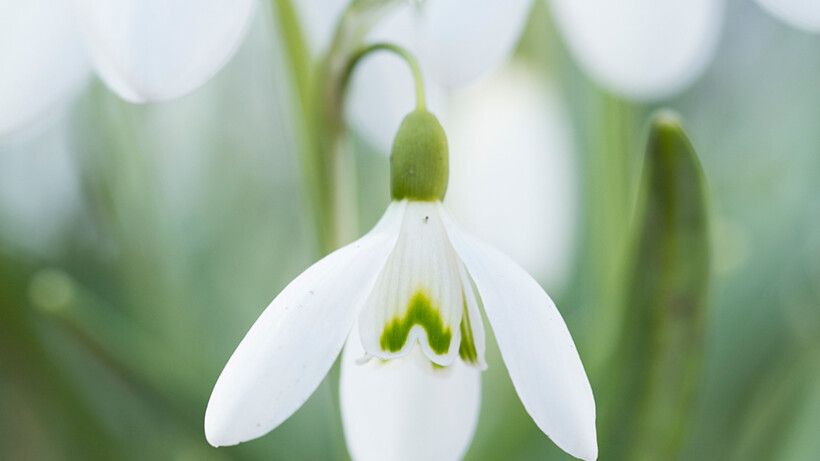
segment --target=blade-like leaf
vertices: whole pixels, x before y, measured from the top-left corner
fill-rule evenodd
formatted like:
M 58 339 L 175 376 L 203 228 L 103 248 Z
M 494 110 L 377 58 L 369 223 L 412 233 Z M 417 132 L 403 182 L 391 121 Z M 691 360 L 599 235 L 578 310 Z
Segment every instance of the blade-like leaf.
M 648 460 L 675 460 L 692 420 L 695 397 L 701 381 L 704 329 L 710 271 L 706 188 L 702 168 L 675 115 L 663 113 L 654 117 L 651 124 L 638 207 L 634 245 L 626 280 L 623 326 L 611 365 L 612 393 L 604 404 L 601 429 L 606 443 L 601 445 L 602 457 L 609 459 Z

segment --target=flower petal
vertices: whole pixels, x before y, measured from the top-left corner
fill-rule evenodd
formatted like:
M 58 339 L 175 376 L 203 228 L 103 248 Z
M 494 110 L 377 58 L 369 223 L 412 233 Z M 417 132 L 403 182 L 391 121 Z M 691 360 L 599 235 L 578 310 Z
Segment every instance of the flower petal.
M 815 0 L 757 0 L 760 6 L 777 18 L 794 27 L 809 32 L 820 32 L 820 3 Z
M 464 293 L 458 267 L 459 261 L 449 242 L 437 209 L 437 202 L 423 202 L 411 201 L 407 205 L 398 240 L 361 313 L 359 324 L 363 345 L 368 354 L 383 359 L 394 359 L 407 355 L 418 343 L 428 358 L 439 365 L 446 366 L 452 364 L 458 355 L 461 339 L 461 322 L 465 304 Z
M 168 100 L 182 96 L 201 86 L 226 64 L 245 35 L 256 2 L 252 0 L 124 0 L 115 1 L 77 0 L 84 33 L 93 63 L 99 75 L 110 88 L 126 100 L 136 102 Z
M 578 203 L 576 154 L 569 114 L 554 87 L 547 82 L 534 78 L 530 68 L 506 65 L 503 69 L 470 88 L 455 94 L 451 106 L 451 123 L 448 131 L 451 171 L 446 201 L 458 221 L 480 238 L 508 255 L 548 288 L 553 289 L 563 286 L 570 272 L 575 240 Z
M 343 351 L 340 381 L 340 403 L 345 436 L 352 458 L 356 461 L 456 461 L 464 456 L 475 432 L 480 409 L 480 371 L 458 360 L 452 365 L 445 368 L 437 368 L 416 348 L 405 358 L 383 362 L 375 358 L 363 363 L 356 363 L 365 353 L 355 329 Z
M 534 0 L 472 0 L 466 5 L 463 0 L 437 0 L 423 3 L 419 12 L 420 17 L 419 24 L 423 59 L 439 83 L 446 87 L 453 87 L 466 84 L 498 66 L 512 54 L 524 29 Z
M 595 427 L 595 406 L 592 391 L 579 356 L 569 332 L 553 302 L 535 280 L 505 255 L 462 231 L 447 214 L 443 213 L 450 240 L 476 284 L 503 358 L 520 399 L 538 427 L 561 448 L 574 456 L 587 460 L 597 459 L 597 439 Z
M 644 100 L 661 99 L 680 91 L 693 82 L 703 71 L 714 53 L 721 28 L 724 2 L 719 0 L 627 0 L 615 2 L 608 0 L 551 0 L 553 14 L 568 47 L 581 66 L 597 83 L 610 90 L 635 99 Z
M 379 224 L 367 235 L 320 260 L 295 279 L 277 296 L 254 324 L 231 357 L 215 385 L 205 415 L 205 436 L 213 446 L 232 445 L 261 436 L 279 425 L 300 407 L 315 390 L 332 365 L 360 311 L 360 307 L 374 283 L 395 243 L 404 212 L 405 203 L 393 203 L 388 209 Z
M 486 340 L 483 322 L 480 312 L 478 299 L 476 296 L 472 282 L 463 263 L 459 262 L 459 273 L 465 297 L 465 311 L 462 317 L 461 330 L 461 344 L 459 350 L 459 355 L 463 361 L 471 365 L 476 366 L 481 370 L 486 370 L 487 366 L 485 358 L 486 346 Z
M 78 91 L 89 75 L 89 66 L 86 60 L 81 37 L 75 23 L 71 2 L 59 0 L 55 1 L 0 1 L 0 87 L 0 138 L 8 136 L 49 115 L 53 109 Z

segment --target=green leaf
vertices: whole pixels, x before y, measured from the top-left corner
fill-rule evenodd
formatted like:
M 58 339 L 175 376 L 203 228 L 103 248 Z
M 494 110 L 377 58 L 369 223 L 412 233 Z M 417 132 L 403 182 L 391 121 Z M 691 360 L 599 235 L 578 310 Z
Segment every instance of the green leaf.
M 701 382 L 705 319 L 710 271 L 706 188 L 701 165 L 677 118 L 669 113 L 661 113 L 652 118 L 639 200 L 633 250 L 628 266 L 621 333 L 611 361 L 609 374 L 611 394 L 602 401 L 602 459 L 675 460 L 693 420 L 695 398 Z

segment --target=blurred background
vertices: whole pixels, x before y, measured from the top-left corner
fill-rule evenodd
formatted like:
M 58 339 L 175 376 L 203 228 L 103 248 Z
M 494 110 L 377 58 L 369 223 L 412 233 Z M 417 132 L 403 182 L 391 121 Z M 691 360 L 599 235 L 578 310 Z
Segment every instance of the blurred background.
M 179 460 L 347 460 L 338 412 L 337 385 L 332 374 L 301 410 L 269 435 L 237 447 L 214 449 L 203 438 L 203 415 L 212 386 L 234 348 L 261 311 L 285 285 L 326 251 L 318 241 L 300 153 L 287 39 L 268 5 L 258 8 L 234 56 L 212 79 L 191 93 L 170 101 L 134 105 L 122 100 L 95 77 L 80 79 L 76 93 L 26 127 L 0 138 L 0 460 L 160 459 Z M 629 310 L 630 258 L 641 227 L 637 205 L 650 115 L 658 107 L 678 111 L 704 170 L 709 244 L 708 285 L 697 330 L 699 366 L 686 377 L 694 382 L 686 410 L 658 416 L 680 424 L 674 460 L 816 460 L 820 455 L 820 177 L 820 35 L 789 24 L 752 1 L 728 1 L 714 20 L 716 31 L 692 78 L 644 93 L 596 71 L 595 53 L 584 53 L 559 2 L 536 1 L 528 12 L 513 55 L 468 85 L 429 96 L 450 137 L 452 175 L 447 204 L 466 226 L 512 256 L 541 282 L 561 310 L 585 362 L 600 410 L 608 399 L 619 400 L 610 369 L 631 369 L 629 354 L 618 354 L 619 331 L 644 334 L 623 325 Z M 538 430 L 518 400 L 492 339 L 484 372 L 481 417 L 467 460 L 571 460 Z M 373 226 L 389 201 L 388 151 L 391 127 L 381 128 L 357 95 L 373 88 L 353 82 L 345 143 L 351 153 L 348 240 Z M 609 460 L 607 438 L 632 407 L 599 420 L 600 459 Z M 503 194 L 481 187 L 492 181 Z M 0 51 L 23 45 L 2 43 Z M 45 75 L 56 82 L 65 74 Z

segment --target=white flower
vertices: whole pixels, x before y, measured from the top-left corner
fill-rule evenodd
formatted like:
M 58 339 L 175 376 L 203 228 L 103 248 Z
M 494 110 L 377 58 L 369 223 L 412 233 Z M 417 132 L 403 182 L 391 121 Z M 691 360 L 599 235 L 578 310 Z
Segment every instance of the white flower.
M 721 36 L 726 0 L 548 0 L 556 24 L 567 47 L 580 66 L 599 85 L 622 96 L 639 101 L 654 101 L 671 97 L 686 89 L 702 75 L 714 57 Z M 795 27 L 812 32 L 820 32 L 820 3 L 815 0 L 756 0 L 766 11 Z
M 50 112 L 57 103 L 65 100 L 79 89 L 86 80 L 89 72 L 80 35 L 73 18 L 73 10 L 69 1 L 11 1 L 0 1 L 0 83 L 0 138 L 22 129 Z
M 812 32 L 816 33 L 820 32 L 820 3 L 815 0 L 756 0 L 765 10 L 786 23 L 794 27 L 808 32 Z
M 446 202 L 458 220 L 478 237 L 499 249 L 518 263 L 548 290 L 556 290 L 564 286 L 572 270 L 579 207 L 577 155 L 570 116 L 559 91 L 552 82 L 522 64 L 516 64 L 503 67 L 478 83 L 455 94 L 451 100 L 448 130 L 450 145 L 451 173 Z M 483 187 L 489 183 L 495 184 L 493 188 Z
M 132 102 L 161 101 L 180 97 L 196 89 L 212 77 L 233 55 L 248 27 L 250 18 L 256 4 L 255 0 L 124 0 L 113 1 L 95 0 L 75 0 L 78 7 L 78 15 L 91 60 L 97 73 L 106 84 L 122 98 Z
M 723 20 L 724 0 L 626 0 L 615 2 L 607 0 L 549 0 L 551 10 L 566 45 L 585 72 L 601 86 L 629 98 L 641 100 L 655 100 L 668 97 L 686 88 L 700 76 L 711 60 L 717 45 Z
M 667 98 L 685 89 L 701 75 L 711 60 L 717 45 L 723 20 L 724 0 L 627 0 L 620 2 L 604 0 L 550 0 L 551 13 L 567 48 L 582 68 L 598 85 L 628 98 L 645 101 Z M 475 81 L 503 63 L 515 49 L 529 17 L 535 0 L 475 0 L 466 4 L 459 0 L 437 0 L 433 1 L 405 1 L 370 32 L 365 41 L 397 43 L 417 56 L 425 76 L 429 107 L 448 121 L 447 100 L 450 92 Z M 403 116 L 413 105 L 412 95 L 400 90 L 412 84 L 403 64 L 396 58 L 381 57 L 366 60 L 354 77 L 346 114 L 355 128 L 380 151 L 388 152 L 391 139 Z
M 345 433 L 352 456 L 358 461 L 457 460 L 465 453 L 476 427 L 480 398 L 480 372 L 485 366 L 485 336 L 479 305 L 486 314 L 517 393 L 538 427 L 566 452 L 586 460 L 597 459 L 594 399 L 581 360 L 558 310 L 540 285 L 511 259 L 459 228 L 441 201 L 447 184 L 446 142 L 438 122 L 430 130 L 430 114 L 418 110 L 405 119 L 394 144 L 391 181 L 394 199 L 378 224 L 367 235 L 320 260 L 289 284 L 260 316 L 232 355 L 215 385 L 205 416 L 205 434 L 214 446 L 231 445 L 259 437 L 282 423 L 306 401 L 327 373 L 345 342 L 341 376 L 341 407 Z
M 15 1 L 0 1 L 0 92 L 0 137 L 19 131 L 44 117 L 80 90 L 90 74 L 89 61 L 103 81 L 122 98 L 132 102 L 161 101 L 183 96 L 205 83 L 228 61 L 244 36 L 256 4 L 256 0 L 74 0 L 45 0 Z

